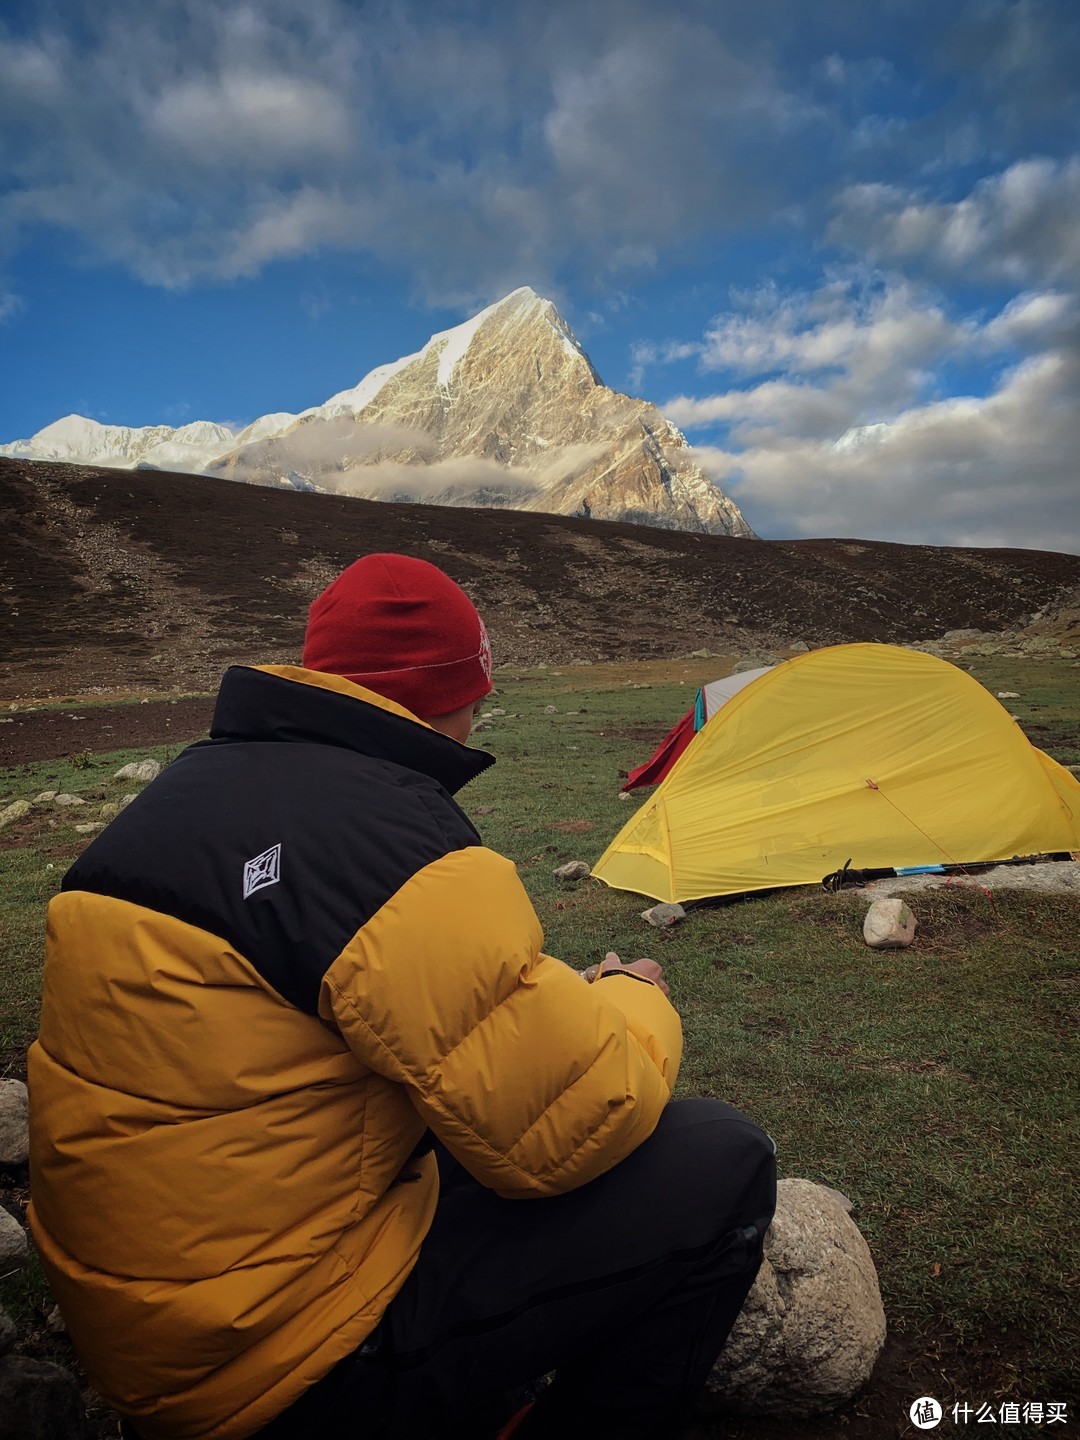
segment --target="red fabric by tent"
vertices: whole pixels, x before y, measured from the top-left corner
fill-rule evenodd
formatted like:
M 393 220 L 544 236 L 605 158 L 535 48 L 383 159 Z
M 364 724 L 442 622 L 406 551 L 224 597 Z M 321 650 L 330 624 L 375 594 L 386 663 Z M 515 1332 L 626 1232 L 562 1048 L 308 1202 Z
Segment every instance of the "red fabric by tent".
M 695 735 L 694 721 L 696 708 L 692 706 L 661 742 L 650 759 L 630 772 L 622 788 L 626 792 L 642 786 L 659 784 L 664 778 Z

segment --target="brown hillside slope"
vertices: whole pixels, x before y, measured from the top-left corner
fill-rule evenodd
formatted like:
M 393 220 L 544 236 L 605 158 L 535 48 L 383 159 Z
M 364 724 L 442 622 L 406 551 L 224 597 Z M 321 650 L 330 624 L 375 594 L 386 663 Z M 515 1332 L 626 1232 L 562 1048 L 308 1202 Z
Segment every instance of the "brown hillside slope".
M 25 697 L 147 687 L 213 688 L 227 662 L 295 661 L 308 602 L 333 575 L 360 554 L 390 549 L 434 560 L 470 591 L 489 623 L 496 660 L 527 664 L 672 656 L 704 647 L 725 653 L 801 640 L 811 645 L 857 640 L 915 641 L 961 627 L 1000 631 L 1020 626 L 1080 584 L 1080 557 L 1043 552 L 902 546 L 870 541 L 754 541 L 518 512 L 394 504 L 248 487 L 220 479 L 0 459 L 0 697 Z

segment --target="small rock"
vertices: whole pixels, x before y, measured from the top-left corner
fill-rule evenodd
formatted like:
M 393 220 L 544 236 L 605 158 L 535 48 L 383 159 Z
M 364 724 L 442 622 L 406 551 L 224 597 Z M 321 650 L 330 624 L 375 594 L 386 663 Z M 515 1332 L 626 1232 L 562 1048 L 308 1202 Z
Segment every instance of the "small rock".
M 30 814 L 31 808 L 30 802 L 23 800 L 16 800 L 0 811 L 0 829 L 18 821 Z
M 28 1106 L 27 1086 L 18 1079 L 0 1080 L 0 1167 L 13 1168 L 27 1165 L 29 1157 Z
M 874 949 L 905 948 L 913 942 L 917 923 L 908 905 L 901 899 L 893 897 L 874 901 L 868 909 L 864 922 L 863 933 L 867 945 Z
M 125 808 L 137 798 L 136 793 L 129 793 L 122 796 L 118 803 L 118 805 L 121 810 Z
M 65 792 L 56 794 L 53 804 L 59 808 L 70 808 L 84 805 L 87 802 L 80 796 Z
M 793 641 L 788 648 L 795 653 L 808 653 L 810 649 L 809 643 L 802 641 Z
M 152 781 L 160 774 L 161 768 L 158 762 L 152 759 L 146 759 L 141 761 L 129 763 L 114 773 L 114 778 L 124 778 L 144 782 Z
M 48 803 L 55 800 L 58 792 L 54 790 L 46 790 L 39 793 L 34 799 L 34 804 L 43 803 Z
M 495 707 L 488 713 L 492 717 L 498 718 L 503 717 L 506 715 L 505 709 L 501 707 Z
M 101 806 L 100 813 L 104 820 L 109 820 L 113 818 L 119 813 L 121 807 L 119 802 L 107 802 Z
M 718 658 L 718 653 L 705 648 L 690 651 L 688 658 L 702 659 L 711 658 Z
M 478 806 L 473 813 L 479 816 L 485 816 L 494 813 L 495 807 L 492 805 Z
M 687 915 L 683 906 L 677 903 L 673 904 L 662 902 L 641 913 L 641 918 L 656 929 L 668 928 L 680 922 Z
M 26 1234 L 19 1222 L 4 1208 L 0 1206 L 0 1275 L 10 1273 L 26 1264 L 28 1252 Z
M 50 1333 L 60 1335 L 67 1334 L 67 1327 L 58 1304 L 54 1304 L 45 1317 L 46 1327 Z
M 831 1412 L 852 1398 L 868 1379 L 886 1338 L 885 1316 L 873 1260 L 858 1227 L 828 1189 L 801 1178 L 778 1182 L 776 1215 L 766 1236 L 762 1268 L 724 1349 L 709 1378 L 706 1401 L 710 1410 L 733 1410 L 742 1414 L 800 1419 Z
M 16 1326 L 4 1309 L 0 1306 L 0 1357 L 7 1355 L 13 1347 L 17 1336 Z
M 571 881 L 585 878 L 591 875 L 591 867 L 585 862 L 578 860 L 567 863 L 555 869 L 552 873 L 555 878 L 565 881 Z
M 77 833 L 90 835 L 104 829 L 105 821 L 99 821 L 97 822 L 89 822 L 82 824 L 78 824 L 74 828 Z
M 544 709 L 543 713 L 547 715 L 557 714 L 557 707 L 553 705 L 546 705 Z
M 1021 698 L 1019 692 L 1002 691 L 1004 692 L 997 692 L 997 699 L 1012 699 Z
M 633 797 L 630 792 L 624 790 L 619 792 L 618 799 L 621 801 L 630 801 Z
M 65 1369 L 52 1363 L 12 1354 L 0 1361 L 0 1440 L 83 1440 L 90 1434 L 79 1389 L 74 1377 Z

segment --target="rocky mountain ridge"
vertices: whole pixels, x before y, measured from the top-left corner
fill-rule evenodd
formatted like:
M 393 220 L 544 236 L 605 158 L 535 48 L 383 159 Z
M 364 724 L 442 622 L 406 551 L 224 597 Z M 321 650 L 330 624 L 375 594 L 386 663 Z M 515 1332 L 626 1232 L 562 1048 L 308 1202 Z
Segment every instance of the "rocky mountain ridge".
M 71 415 L 26 440 L 0 446 L 0 456 L 213 474 L 247 483 L 383 500 L 530 510 L 748 538 L 754 535 L 737 508 L 698 466 L 684 436 L 649 402 L 612 391 L 604 384 L 553 303 L 524 286 L 455 328 L 434 335 L 419 351 L 371 371 L 359 384 L 300 414 L 278 413 L 261 417 L 237 435 L 206 421 L 179 427 L 112 427 Z

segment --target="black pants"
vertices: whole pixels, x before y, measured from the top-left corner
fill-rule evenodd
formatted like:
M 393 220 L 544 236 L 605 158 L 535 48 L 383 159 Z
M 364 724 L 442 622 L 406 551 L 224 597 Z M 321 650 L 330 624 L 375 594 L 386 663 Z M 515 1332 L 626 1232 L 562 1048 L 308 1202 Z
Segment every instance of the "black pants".
M 608 1174 L 567 1195 L 541 1200 L 503 1200 L 474 1182 L 448 1155 L 440 1155 L 441 1194 L 434 1222 L 415 1267 L 368 1344 L 343 1361 L 260 1434 L 264 1440 L 488 1440 L 508 1413 L 507 1394 L 554 1369 L 556 1376 L 518 1435 L 597 1440 L 660 1440 L 680 1434 L 754 1279 L 775 1202 L 774 1145 L 762 1131 L 723 1102 L 698 1099 L 669 1104 L 653 1136 Z

